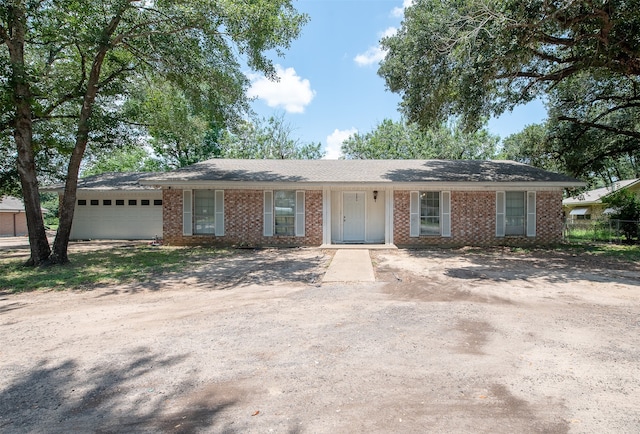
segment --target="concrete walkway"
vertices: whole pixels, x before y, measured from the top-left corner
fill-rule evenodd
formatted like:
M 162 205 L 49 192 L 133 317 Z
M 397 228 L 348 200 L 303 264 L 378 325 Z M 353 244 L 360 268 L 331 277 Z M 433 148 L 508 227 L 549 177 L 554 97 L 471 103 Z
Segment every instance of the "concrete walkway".
M 369 251 L 365 249 L 349 249 L 345 250 L 337 250 L 323 278 L 323 282 L 375 282 L 375 277 Z

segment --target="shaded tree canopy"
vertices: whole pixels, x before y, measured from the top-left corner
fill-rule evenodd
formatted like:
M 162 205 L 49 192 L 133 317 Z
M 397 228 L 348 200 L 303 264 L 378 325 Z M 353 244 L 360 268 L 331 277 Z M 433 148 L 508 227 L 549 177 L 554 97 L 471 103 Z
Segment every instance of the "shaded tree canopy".
M 295 137 L 293 127 L 285 121 L 282 113 L 266 118 L 248 120 L 237 124 L 234 128 L 223 131 L 218 143 L 218 157 L 222 158 L 273 159 L 321 159 L 325 154 L 321 149 L 321 143 L 306 143 Z
M 543 96 L 547 97 L 555 136 L 566 142 L 561 151 L 581 154 L 584 144 L 578 140 L 572 145 L 567 141 L 591 134 L 616 138 L 603 148 L 589 147 L 579 162 L 568 166 L 573 174 L 585 175 L 603 158 L 636 152 L 640 146 L 639 108 L 640 104 L 640 18 L 637 2 L 605 1 L 564 2 L 501 0 L 472 0 L 452 1 L 418 0 L 405 11 L 405 19 L 396 35 L 383 39 L 382 44 L 388 53 L 379 70 L 389 89 L 402 95 L 401 109 L 410 122 L 418 122 L 422 127 L 436 126 L 452 116 L 459 116 L 463 127 L 471 130 L 479 128 L 487 116 L 498 115 L 518 105 Z
M 241 122 L 240 115 L 246 111 L 243 106 L 245 102 L 242 94 L 234 95 L 230 92 L 223 99 L 216 96 L 211 101 L 206 101 L 190 98 L 184 90 L 167 81 L 156 80 L 140 87 L 126 105 L 126 110 L 131 118 L 136 120 L 141 127 L 148 133 L 148 143 L 164 169 L 180 168 L 201 161 L 219 156 L 218 141 L 225 125 L 234 126 Z M 242 87 L 236 90 L 242 91 Z
M 414 123 L 407 123 L 403 120 L 397 121 L 385 119 L 371 131 L 363 134 L 357 133 L 345 140 L 342 145 L 342 152 L 345 158 L 350 159 L 489 159 L 495 157 L 496 148 L 499 138 L 490 134 L 487 130 L 483 129 L 472 133 L 466 133 L 459 128 L 458 124 L 454 122 L 430 129 L 424 130 Z
M 73 214 L 79 170 L 86 151 L 105 145 L 127 143 L 139 129 L 131 126 L 125 112 L 125 102 L 144 80 L 167 82 L 180 89 L 193 105 L 215 113 L 224 120 L 240 116 L 248 107 L 245 91 L 248 85 L 240 64 L 240 57 L 253 69 L 275 79 L 275 68 L 266 53 L 281 54 L 298 35 L 307 18 L 294 9 L 290 0 L 258 0 L 247 2 L 220 0 L 141 1 L 133 0 L 41 1 L 9 0 L 0 4 L 0 132 L 11 137 L 0 142 L 4 153 L 15 156 L 26 210 L 31 249 L 30 263 L 37 264 L 46 261 L 67 262 L 66 252 Z M 51 257 L 39 209 L 38 178 L 42 171 L 39 156 L 54 149 L 65 169 L 65 189 L 60 208 L 60 224 Z
M 81 175 L 83 177 L 109 172 L 148 172 L 161 171 L 163 168 L 161 161 L 153 156 L 148 150 L 141 146 L 133 146 L 125 148 L 120 148 L 104 154 L 97 157 L 88 162 L 82 170 Z

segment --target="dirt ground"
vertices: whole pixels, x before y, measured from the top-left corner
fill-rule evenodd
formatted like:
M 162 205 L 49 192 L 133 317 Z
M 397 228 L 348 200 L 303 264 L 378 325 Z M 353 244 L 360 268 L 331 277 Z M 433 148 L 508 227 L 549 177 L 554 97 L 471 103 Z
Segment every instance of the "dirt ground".
M 0 295 L 0 433 L 118 432 L 311 433 L 433 432 L 490 433 L 639 433 L 640 425 L 640 265 L 555 252 L 512 253 L 508 251 L 422 250 L 371 250 L 377 281 L 373 283 L 319 283 L 334 253 L 318 249 L 240 251 L 204 265 L 194 272 L 164 276 L 144 285 L 98 287 L 91 290 Z

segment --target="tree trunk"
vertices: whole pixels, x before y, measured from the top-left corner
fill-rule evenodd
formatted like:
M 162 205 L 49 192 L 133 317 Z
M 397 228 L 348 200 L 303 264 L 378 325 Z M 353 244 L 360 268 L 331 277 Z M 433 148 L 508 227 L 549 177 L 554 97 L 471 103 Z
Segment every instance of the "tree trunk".
M 77 186 L 80 166 L 88 143 L 90 127 L 89 123 L 93 107 L 98 91 L 101 70 L 106 54 L 111 48 L 109 39 L 117 27 L 123 10 L 112 19 L 104 32 L 103 44 L 99 48 L 94 59 L 87 84 L 79 119 L 75 146 L 70 158 L 64 192 L 60 206 L 59 225 L 53 247 L 53 252 L 50 258 L 51 262 L 61 264 L 69 262 L 68 255 L 68 247 L 72 222 L 74 214 L 77 192 Z
M 68 247 L 76 200 L 79 171 L 88 141 L 90 128 L 89 121 L 95 99 L 97 95 L 100 72 L 107 50 L 106 48 L 99 50 L 93 63 L 78 123 L 75 146 L 72 152 L 68 166 L 65 187 L 60 206 L 59 225 L 53 247 L 51 262 L 62 264 L 68 262 Z
M 32 125 L 31 94 L 24 63 L 24 46 L 26 26 L 26 18 L 23 4 L 19 3 L 10 8 L 10 24 L 11 28 L 10 37 L 6 42 L 9 50 L 11 65 L 11 84 L 13 88 L 15 113 L 14 124 L 14 138 L 17 150 L 17 169 L 20 177 L 24 201 L 31 255 L 26 265 L 40 265 L 48 260 L 50 253 L 50 247 L 47 239 L 41 207 L 34 152 L 32 144 Z

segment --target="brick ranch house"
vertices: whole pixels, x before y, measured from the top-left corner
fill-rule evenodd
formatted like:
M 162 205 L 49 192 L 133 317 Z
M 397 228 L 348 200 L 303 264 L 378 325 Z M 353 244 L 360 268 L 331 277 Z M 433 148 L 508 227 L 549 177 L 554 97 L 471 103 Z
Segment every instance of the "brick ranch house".
M 140 179 L 140 184 L 162 192 L 162 235 L 167 245 L 325 246 L 335 244 L 394 244 L 401 247 L 479 245 L 544 245 L 561 241 L 563 225 L 562 214 L 563 189 L 585 185 L 576 179 L 511 161 L 375 160 L 247 160 L 213 159 L 180 169 Z

